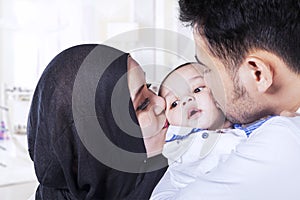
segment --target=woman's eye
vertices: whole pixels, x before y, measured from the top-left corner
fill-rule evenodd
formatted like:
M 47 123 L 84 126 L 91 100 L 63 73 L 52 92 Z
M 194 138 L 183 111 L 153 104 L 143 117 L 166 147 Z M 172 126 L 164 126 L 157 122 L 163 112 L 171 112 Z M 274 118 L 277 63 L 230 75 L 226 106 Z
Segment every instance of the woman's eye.
M 195 89 L 194 92 L 195 93 L 201 92 L 204 88 L 205 87 L 199 87 Z
M 150 99 L 148 98 L 146 98 L 136 109 L 136 111 L 140 111 L 145 110 L 150 103 Z
M 174 101 L 171 105 L 171 109 L 174 108 L 178 105 L 178 101 Z

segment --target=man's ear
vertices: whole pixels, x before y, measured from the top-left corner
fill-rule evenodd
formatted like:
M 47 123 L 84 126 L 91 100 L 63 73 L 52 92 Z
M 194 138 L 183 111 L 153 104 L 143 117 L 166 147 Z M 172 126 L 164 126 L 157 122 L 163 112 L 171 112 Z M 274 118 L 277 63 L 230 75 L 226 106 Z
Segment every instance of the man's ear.
M 262 93 L 266 92 L 269 89 L 273 82 L 273 70 L 270 62 L 262 57 L 252 55 L 248 55 L 250 56 L 247 56 L 244 63 L 250 71 L 250 75 L 253 79 L 258 91 Z

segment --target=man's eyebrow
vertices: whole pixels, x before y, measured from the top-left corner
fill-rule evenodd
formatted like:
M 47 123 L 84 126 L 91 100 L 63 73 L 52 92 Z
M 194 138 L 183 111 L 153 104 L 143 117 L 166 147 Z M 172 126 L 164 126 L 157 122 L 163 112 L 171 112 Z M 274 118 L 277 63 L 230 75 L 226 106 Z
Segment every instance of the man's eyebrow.
M 197 61 L 197 63 L 205 67 L 208 67 L 198 59 L 197 55 L 194 56 L 196 61 Z

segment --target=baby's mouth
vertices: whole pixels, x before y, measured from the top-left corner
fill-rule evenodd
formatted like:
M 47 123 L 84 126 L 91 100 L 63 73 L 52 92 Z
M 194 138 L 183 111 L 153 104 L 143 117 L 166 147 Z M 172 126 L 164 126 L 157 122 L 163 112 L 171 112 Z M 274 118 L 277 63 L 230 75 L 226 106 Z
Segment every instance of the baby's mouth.
M 199 109 L 193 109 L 189 111 L 188 119 L 190 119 L 194 117 L 196 117 L 196 115 L 201 113 L 203 111 Z

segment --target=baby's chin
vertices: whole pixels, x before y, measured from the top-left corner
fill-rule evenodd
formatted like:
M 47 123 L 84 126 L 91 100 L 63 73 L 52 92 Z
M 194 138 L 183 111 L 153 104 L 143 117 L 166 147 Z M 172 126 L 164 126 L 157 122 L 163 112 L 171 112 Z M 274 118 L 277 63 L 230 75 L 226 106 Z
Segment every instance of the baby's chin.
M 223 127 L 224 125 L 224 121 L 220 122 L 214 121 L 216 122 L 210 122 L 206 120 L 201 120 L 197 119 L 199 120 L 191 120 L 186 123 L 185 124 L 186 127 L 198 128 L 202 129 L 213 130 L 225 128 Z
M 176 126 L 189 127 L 194 128 L 209 129 L 209 125 L 204 123 L 203 121 L 195 120 L 188 120 L 179 124 L 176 124 Z
M 204 129 L 210 129 L 208 124 L 206 124 L 202 122 L 193 122 L 189 124 L 189 127 L 197 128 Z

